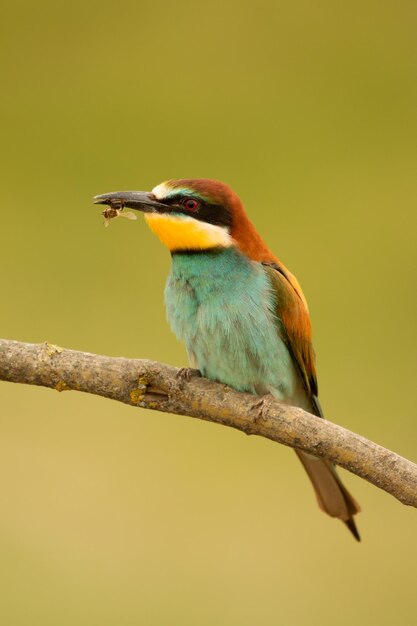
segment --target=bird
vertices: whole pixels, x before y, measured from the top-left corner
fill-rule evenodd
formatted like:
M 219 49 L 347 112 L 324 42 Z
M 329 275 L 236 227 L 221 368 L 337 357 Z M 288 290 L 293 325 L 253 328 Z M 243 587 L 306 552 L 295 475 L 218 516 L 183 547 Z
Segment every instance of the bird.
M 172 264 L 165 290 L 165 301 L 167 318 L 173 332 L 185 345 L 191 367 L 197 369 L 204 377 L 261 397 L 270 394 L 280 401 L 303 409 L 320 417 L 324 417 L 319 401 L 315 357 L 312 339 L 312 327 L 307 303 L 298 280 L 270 250 L 251 221 L 238 195 L 226 184 L 215 179 L 186 178 L 170 180 L 159 184 L 150 192 L 134 191 L 112 192 L 95 196 L 94 202 L 118 209 L 126 207 L 143 212 L 148 225 L 171 252 Z M 327 460 L 296 449 L 297 454 L 312 483 L 320 509 L 332 517 L 342 520 L 358 542 L 360 537 L 354 518 L 361 508 L 343 484 L 333 464 Z

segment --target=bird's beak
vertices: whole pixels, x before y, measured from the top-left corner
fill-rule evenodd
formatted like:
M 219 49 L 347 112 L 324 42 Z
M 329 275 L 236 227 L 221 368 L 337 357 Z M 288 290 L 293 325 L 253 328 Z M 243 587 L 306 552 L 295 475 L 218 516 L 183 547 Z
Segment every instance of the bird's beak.
M 167 212 L 168 207 L 157 200 L 153 194 L 149 192 L 133 191 L 123 191 L 119 192 L 112 192 L 95 196 L 93 200 L 95 204 L 104 204 L 116 209 L 120 209 L 126 207 L 144 212 Z

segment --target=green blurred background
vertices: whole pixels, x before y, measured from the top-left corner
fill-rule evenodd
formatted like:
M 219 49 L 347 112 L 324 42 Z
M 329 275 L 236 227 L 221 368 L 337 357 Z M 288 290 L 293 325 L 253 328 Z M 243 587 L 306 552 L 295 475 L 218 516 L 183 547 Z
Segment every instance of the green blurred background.
M 185 366 L 185 353 L 166 326 L 162 293 L 170 256 L 143 223 L 117 220 L 104 230 L 99 208 L 91 204 L 92 195 L 118 189 L 148 189 L 169 177 L 217 177 L 234 186 L 269 245 L 300 279 L 310 304 L 314 326 L 322 404 L 328 417 L 416 461 L 417 457 L 415 405 L 417 74 L 416 3 L 410 1 L 296 2 L 84 2 L 59 3 L 18 1 L 3 7 L 0 34 L 2 80 L 1 115 L 1 281 L 0 336 L 32 342 L 48 341 L 67 347 L 112 355 L 150 358 Z M 416 624 L 417 512 L 350 474 L 343 477 L 364 508 L 358 520 L 364 543 L 357 545 L 341 524 L 320 514 L 304 472 L 291 451 L 267 441 L 187 418 L 141 411 L 99 398 L 1 383 L 0 623 L 6 626 L 40 625 L 119 626 L 199 626 Z

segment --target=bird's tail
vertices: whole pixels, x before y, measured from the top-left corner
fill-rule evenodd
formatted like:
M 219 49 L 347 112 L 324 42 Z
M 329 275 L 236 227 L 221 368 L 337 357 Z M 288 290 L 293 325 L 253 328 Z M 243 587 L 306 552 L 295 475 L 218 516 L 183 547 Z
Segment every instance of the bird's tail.
M 324 512 L 333 517 L 341 519 L 346 525 L 358 541 L 360 541 L 360 536 L 354 520 L 354 516 L 361 511 L 360 506 L 344 486 L 333 464 L 328 460 L 316 457 L 300 450 L 295 450 L 302 463 L 309 477 L 314 488 L 319 506 Z M 318 401 L 317 397 L 313 396 L 313 410 L 319 417 L 323 417 L 322 410 Z
M 333 517 L 341 519 L 347 526 L 357 540 L 360 541 L 360 536 L 355 523 L 353 516 L 360 511 L 360 506 L 346 489 L 340 479 L 334 467 L 328 460 L 315 457 L 302 451 L 295 450 L 302 463 L 309 477 L 314 488 L 319 506 L 324 512 Z

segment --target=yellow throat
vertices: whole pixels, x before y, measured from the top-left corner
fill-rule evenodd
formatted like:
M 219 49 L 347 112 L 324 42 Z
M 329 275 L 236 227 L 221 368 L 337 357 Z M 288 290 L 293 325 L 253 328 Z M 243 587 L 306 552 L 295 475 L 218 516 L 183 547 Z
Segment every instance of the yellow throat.
M 178 250 L 202 250 L 217 247 L 229 247 L 233 244 L 233 240 L 226 228 L 197 220 L 191 217 L 179 215 L 151 213 L 145 213 L 144 217 L 150 228 L 171 251 Z

